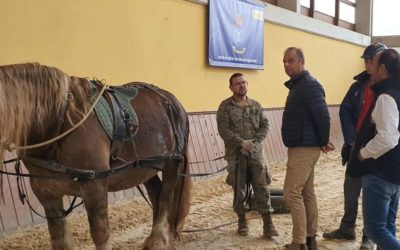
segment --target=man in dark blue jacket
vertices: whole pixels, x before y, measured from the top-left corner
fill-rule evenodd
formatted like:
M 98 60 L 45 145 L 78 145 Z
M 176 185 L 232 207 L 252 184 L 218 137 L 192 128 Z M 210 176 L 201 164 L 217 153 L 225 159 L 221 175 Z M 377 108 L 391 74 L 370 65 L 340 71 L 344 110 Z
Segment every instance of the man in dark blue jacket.
M 283 114 L 282 125 L 282 138 L 285 145 L 288 149 L 288 156 L 287 169 L 284 184 L 284 198 L 290 210 L 293 224 L 293 228 L 292 232 L 293 236 L 292 243 L 285 246 L 286 249 L 305 249 L 314 250 L 318 249 L 316 239 L 318 214 L 316 197 L 314 187 L 314 167 L 320 155 L 321 150 L 325 153 L 329 151 L 334 150 L 334 146 L 329 142 L 330 126 L 330 118 L 327 105 L 325 99 L 325 92 L 321 85 L 304 67 L 305 60 L 303 51 L 298 48 L 291 47 L 285 50 L 283 61 L 285 72 L 291 79 L 284 84 L 289 90 Z
M 387 47 L 380 43 L 375 43 L 368 46 L 361 57 L 364 59 L 366 70 L 362 72 L 354 77 L 356 81 L 350 87 L 341 104 L 339 113 L 344 140 L 344 144 L 342 150 L 342 163 L 345 165 L 349 157 L 351 149 L 354 145 L 358 132 L 374 98 L 373 93 L 370 87 L 372 83 L 370 75 L 374 69 L 373 58 Z M 353 168 L 347 168 L 344 181 L 344 214 L 339 228 L 330 232 L 323 233 L 324 239 L 336 239 L 353 240 L 357 237 L 355 231 L 358 208 L 358 202 L 361 190 L 361 176 L 358 170 Z M 360 250 L 364 250 L 373 249 L 374 245 L 368 238 L 364 232 L 363 235 Z

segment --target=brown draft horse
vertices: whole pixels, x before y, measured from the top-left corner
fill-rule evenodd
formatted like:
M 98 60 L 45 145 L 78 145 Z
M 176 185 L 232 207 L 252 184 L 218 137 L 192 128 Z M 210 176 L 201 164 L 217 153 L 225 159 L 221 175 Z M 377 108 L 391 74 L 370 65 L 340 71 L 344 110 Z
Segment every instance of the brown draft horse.
M 131 103 L 135 110 L 139 121 L 139 130 L 131 142 L 124 144 L 119 156 L 127 161 L 134 161 L 153 157 L 170 155 L 176 153 L 178 144 L 182 144 L 184 160 L 168 159 L 157 161 L 140 168 L 131 168 L 125 172 L 91 180 L 74 180 L 70 178 L 63 178 L 63 174 L 43 169 L 28 162 L 24 162 L 30 174 L 56 178 L 30 178 L 31 188 L 45 209 L 53 249 L 74 249 L 72 235 L 64 218 L 56 218 L 63 214 L 63 195 L 82 197 L 86 209 L 92 238 L 97 249 L 111 249 L 110 232 L 108 217 L 108 193 L 125 189 L 144 183 L 153 206 L 153 224 L 151 233 L 144 243 L 144 249 L 163 249 L 168 245 L 170 236 L 178 237 L 182 231 L 184 221 L 189 211 L 191 182 L 189 177 L 183 177 L 179 174 L 188 173 L 187 147 L 189 130 L 188 118 L 184 109 L 177 99 L 167 91 L 154 87 L 153 90 L 141 87 L 137 96 Z M 69 76 L 56 68 L 33 63 L 0 66 L 0 116 L 3 120 L 0 124 L 0 153 L 3 164 L 4 152 L 16 145 L 20 146 L 36 144 L 51 139 L 76 124 L 90 108 L 94 99 L 87 79 Z M 63 165 L 82 170 L 105 171 L 116 167 L 121 163 L 110 161 L 110 140 L 100 124 L 95 114 L 91 113 L 84 123 L 65 137 L 56 142 L 56 147 L 48 145 L 33 149 L 16 150 L 18 155 L 48 159 L 53 159 Z M 68 103 L 63 117 L 64 121 L 60 127 L 58 123 L 67 90 L 73 94 L 73 100 Z M 162 178 L 157 174 L 161 170 Z M 172 108 L 168 110 L 169 102 Z

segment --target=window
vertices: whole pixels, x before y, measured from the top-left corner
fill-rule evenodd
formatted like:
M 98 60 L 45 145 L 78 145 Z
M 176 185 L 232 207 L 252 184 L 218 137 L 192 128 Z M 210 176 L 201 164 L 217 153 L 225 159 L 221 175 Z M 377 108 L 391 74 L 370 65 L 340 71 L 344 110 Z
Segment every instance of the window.
M 348 29 L 353 30 L 355 29 L 355 14 L 356 0 L 300 0 L 301 8 L 301 14 L 317 19 Z
M 301 6 L 303 6 L 307 8 L 310 8 L 310 0 L 301 0 L 300 2 Z
M 335 16 L 335 0 L 314 0 L 315 2 L 315 11 L 317 11 L 321 13 L 326 14 L 333 17 Z
M 339 16 L 340 20 L 343 20 L 350 23 L 354 24 L 355 22 L 355 7 L 347 4 L 343 2 L 340 2 L 339 10 L 340 10 Z
M 265 2 L 273 5 L 277 5 L 277 0 L 262 0 L 260 1 Z

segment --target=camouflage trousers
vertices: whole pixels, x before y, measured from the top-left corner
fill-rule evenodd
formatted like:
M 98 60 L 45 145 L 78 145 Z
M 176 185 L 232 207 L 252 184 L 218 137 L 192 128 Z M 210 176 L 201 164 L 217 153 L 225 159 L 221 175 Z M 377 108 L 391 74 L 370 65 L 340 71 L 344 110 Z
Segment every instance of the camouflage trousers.
M 243 214 L 249 211 L 250 207 L 249 206 L 251 193 L 249 189 L 251 187 L 254 192 L 254 197 L 256 204 L 257 211 L 261 214 L 274 211 L 271 206 L 270 194 L 267 186 L 266 175 L 266 168 L 260 160 L 256 160 L 249 157 L 246 157 L 240 154 L 236 161 L 228 161 L 228 175 L 229 181 L 233 189 L 234 193 L 233 209 L 238 214 Z

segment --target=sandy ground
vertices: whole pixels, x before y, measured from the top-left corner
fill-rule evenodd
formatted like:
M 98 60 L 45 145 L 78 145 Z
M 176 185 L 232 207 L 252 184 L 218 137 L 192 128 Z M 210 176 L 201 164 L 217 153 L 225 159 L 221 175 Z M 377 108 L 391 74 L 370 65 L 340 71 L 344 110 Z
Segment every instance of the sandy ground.
M 344 168 L 341 164 L 338 151 L 327 155 L 322 155 L 316 167 L 315 176 L 315 185 L 318 199 L 319 215 L 319 226 L 318 239 L 319 249 L 358 249 L 361 237 L 362 219 L 361 214 L 359 215 L 356 241 L 327 241 L 322 238 L 322 233 L 327 230 L 335 229 L 339 225 L 343 210 L 343 186 Z M 173 241 L 169 249 L 281 249 L 283 245 L 291 241 L 291 219 L 290 214 L 277 214 L 272 217 L 280 235 L 271 240 L 261 239 L 262 231 L 261 219 L 256 212 L 250 212 L 250 231 L 249 236 L 245 237 L 240 236 L 236 233 L 237 223 L 228 226 L 212 230 L 184 234 L 180 242 Z M 186 223 L 185 229 L 205 228 L 212 227 L 230 222 L 236 222 L 236 217 L 232 210 L 232 190 L 224 183 L 225 175 L 203 181 L 196 182 L 194 186 L 191 210 Z M 150 232 L 151 226 L 151 211 L 143 200 L 139 198 L 133 201 L 122 202 L 110 208 L 110 222 L 112 226 L 112 243 L 113 249 L 140 249 L 143 242 Z M 46 225 L 41 225 L 0 238 L 0 249 L 49 249 L 50 245 Z M 72 215 L 69 219 L 71 225 L 77 249 L 94 249 L 89 233 L 86 215 Z M 273 176 L 272 188 L 282 188 L 285 172 L 285 162 L 268 166 Z

